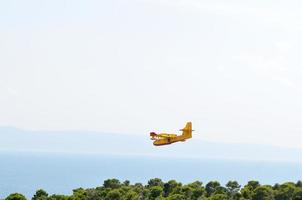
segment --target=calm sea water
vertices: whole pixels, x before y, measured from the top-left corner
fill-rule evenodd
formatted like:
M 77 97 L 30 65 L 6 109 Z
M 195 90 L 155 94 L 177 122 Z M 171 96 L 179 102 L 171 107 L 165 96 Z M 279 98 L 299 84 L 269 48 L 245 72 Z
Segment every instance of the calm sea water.
M 158 177 L 166 181 L 172 179 L 186 183 L 199 180 L 205 183 L 211 180 L 217 180 L 224 184 L 229 180 L 236 180 L 243 185 L 249 180 L 258 180 L 262 183 L 273 184 L 277 182 L 296 181 L 302 179 L 302 165 L 297 163 L 265 162 L 214 160 L 183 159 L 169 158 L 160 158 L 144 156 L 112 156 L 90 155 L 69 155 L 42 153 L 0 153 L 0 199 L 5 197 L 9 194 L 15 192 L 23 193 L 29 198 L 33 195 L 36 190 L 42 188 L 46 190 L 49 194 L 55 193 L 60 194 L 70 194 L 73 189 L 80 187 L 86 188 L 100 186 L 106 178 L 117 178 L 121 180 L 129 180 L 133 183 L 138 182 L 147 183 L 148 179 Z

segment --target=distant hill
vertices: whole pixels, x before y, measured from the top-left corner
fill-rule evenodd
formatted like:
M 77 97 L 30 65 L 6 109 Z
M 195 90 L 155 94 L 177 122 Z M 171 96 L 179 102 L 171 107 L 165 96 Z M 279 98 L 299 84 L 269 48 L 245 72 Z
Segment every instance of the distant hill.
M 222 159 L 241 159 L 254 160 L 285 161 L 302 162 L 301 153 L 302 155 L 302 149 L 283 148 L 272 146 L 246 144 L 214 143 L 208 142 L 198 139 L 192 139 L 185 142 L 176 143 L 172 145 L 157 147 L 153 146 L 148 134 L 142 135 L 110 134 L 106 133 L 83 131 L 30 131 L 7 127 L 0 127 L 0 151 L 27 151 L 50 152 L 79 153 L 87 153 L 123 155 L 142 155 L 155 156 L 172 157 L 199 158 Z

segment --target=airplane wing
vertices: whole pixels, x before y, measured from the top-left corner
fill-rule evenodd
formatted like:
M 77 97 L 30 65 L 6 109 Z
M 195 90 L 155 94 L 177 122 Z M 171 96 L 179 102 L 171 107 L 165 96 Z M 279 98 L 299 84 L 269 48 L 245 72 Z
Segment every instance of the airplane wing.
M 168 138 L 176 137 L 177 135 L 178 134 L 174 134 L 160 133 L 162 134 L 158 134 L 157 137 Z

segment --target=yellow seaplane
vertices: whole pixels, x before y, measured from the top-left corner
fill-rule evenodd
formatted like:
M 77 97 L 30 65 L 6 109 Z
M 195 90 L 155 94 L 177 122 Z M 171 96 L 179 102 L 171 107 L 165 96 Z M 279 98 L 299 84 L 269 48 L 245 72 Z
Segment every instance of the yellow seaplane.
M 155 132 L 151 132 L 150 135 L 150 139 L 155 141 L 152 143 L 156 146 L 166 145 L 181 141 L 182 142 L 183 142 L 187 139 L 193 138 L 192 137 L 192 124 L 191 122 L 187 122 L 186 126 L 182 129 L 179 130 L 183 132 L 182 133 L 181 135 L 174 134 L 162 133 L 156 134 Z

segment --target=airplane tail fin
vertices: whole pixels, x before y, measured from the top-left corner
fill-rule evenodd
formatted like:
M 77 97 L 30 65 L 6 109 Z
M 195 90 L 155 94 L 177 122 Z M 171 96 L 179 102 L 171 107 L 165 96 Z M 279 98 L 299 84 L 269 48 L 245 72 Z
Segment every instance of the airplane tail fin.
M 192 136 L 192 130 L 193 132 L 192 127 L 192 123 L 191 122 L 187 122 L 186 126 L 182 129 L 180 130 L 183 131 L 182 135 L 188 138 L 191 138 Z

